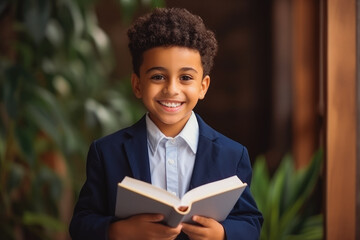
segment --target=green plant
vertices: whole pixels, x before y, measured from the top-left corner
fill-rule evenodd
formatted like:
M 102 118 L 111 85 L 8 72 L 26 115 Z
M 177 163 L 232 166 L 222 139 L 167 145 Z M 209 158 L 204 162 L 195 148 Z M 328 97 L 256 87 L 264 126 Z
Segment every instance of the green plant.
M 253 170 L 253 178 L 251 188 L 252 192 L 260 210 L 263 214 L 264 220 L 260 239 L 265 240 L 315 240 L 323 238 L 323 222 L 322 215 L 318 209 L 314 209 L 311 202 L 311 198 L 318 183 L 320 177 L 322 161 L 322 154 L 320 150 L 314 157 L 309 165 L 305 168 L 297 170 L 294 167 L 292 156 L 286 156 L 282 161 L 271 179 L 267 168 L 265 158 L 262 156 L 256 159 Z
M 66 239 L 67 226 L 72 210 L 75 197 L 84 178 L 85 162 L 88 145 L 93 139 L 118 129 L 135 121 L 143 111 L 141 106 L 133 100 L 128 79 L 112 79 L 111 72 L 114 66 L 111 46 L 107 36 L 98 25 L 95 13 L 95 1 L 77 0 L 5 0 L 0 2 L 0 24 L 9 26 L 5 32 L 1 31 L 0 49 L 8 49 L 0 52 L 0 223 L 0 239 Z M 126 12 L 131 8 L 132 13 L 146 3 L 150 9 L 163 1 L 130 1 L 118 0 L 119 8 Z M 130 14 L 123 14 L 127 18 L 131 18 Z

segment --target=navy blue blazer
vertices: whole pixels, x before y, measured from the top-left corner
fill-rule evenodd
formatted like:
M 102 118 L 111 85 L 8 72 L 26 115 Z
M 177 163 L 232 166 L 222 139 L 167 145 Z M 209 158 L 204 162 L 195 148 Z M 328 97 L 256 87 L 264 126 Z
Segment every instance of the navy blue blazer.
M 73 240 L 93 239 L 100 240 L 108 239 L 107 234 L 109 224 L 117 220 L 114 216 L 117 185 L 127 175 L 150 183 L 151 179 L 148 155 L 146 122 L 144 117 L 132 126 L 119 131 L 95 141 L 91 145 L 88 153 L 86 170 L 87 178 L 85 183 L 81 190 L 70 225 L 69 230 Z M 248 152 L 245 147 L 215 131 L 204 122 L 200 117 L 196 114 L 199 125 L 199 140 L 193 173 L 190 184 L 190 189 L 201 185 L 235 175 L 250 186 L 252 173 Z M 220 223 L 224 226 L 227 239 L 246 240 L 259 238 L 262 223 L 263 219 L 247 186 L 226 220 Z M 182 232 L 177 239 L 189 239 Z

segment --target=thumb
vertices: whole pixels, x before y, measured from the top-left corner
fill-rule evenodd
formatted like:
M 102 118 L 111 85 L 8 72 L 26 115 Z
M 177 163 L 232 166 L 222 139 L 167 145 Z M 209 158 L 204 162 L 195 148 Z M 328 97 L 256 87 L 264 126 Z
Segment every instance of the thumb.
M 160 214 L 144 214 L 144 221 L 153 222 L 158 222 L 163 220 L 164 218 L 164 216 Z

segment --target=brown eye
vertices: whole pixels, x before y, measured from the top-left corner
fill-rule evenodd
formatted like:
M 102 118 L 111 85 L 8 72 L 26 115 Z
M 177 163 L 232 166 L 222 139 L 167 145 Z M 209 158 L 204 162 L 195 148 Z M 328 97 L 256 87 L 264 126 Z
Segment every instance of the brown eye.
M 188 75 L 183 75 L 185 76 L 181 76 L 180 79 L 184 81 L 192 80 L 193 78 L 192 77 Z
M 154 80 L 161 80 L 165 79 L 165 77 L 161 75 L 155 75 L 151 76 L 151 79 Z

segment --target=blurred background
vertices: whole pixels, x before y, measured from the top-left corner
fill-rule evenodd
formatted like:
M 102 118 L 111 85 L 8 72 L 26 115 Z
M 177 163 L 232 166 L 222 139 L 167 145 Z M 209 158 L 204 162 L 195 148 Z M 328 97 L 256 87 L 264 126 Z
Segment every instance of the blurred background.
M 0 190 L 0 239 L 69 239 L 67 229 L 79 191 L 85 179 L 86 154 L 91 141 L 129 125 L 138 120 L 145 112 L 139 101 L 134 98 L 130 86 L 131 62 L 127 46 L 126 31 L 132 20 L 156 7 L 183 7 L 202 17 L 206 25 L 215 32 L 220 46 L 211 75 L 211 86 L 206 97 L 195 109 L 212 127 L 244 145 L 248 148 L 254 171 L 252 191 L 265 218 L 261 239 L 323 239 L 323 197 L 322 150 L 324 143 L 324 85 L 321 67 L 322 56 L 321 39 L 321 1 L 259 0 L 227 0 L 220 3 L 216 0 L 198 1 L 188 0 L 0 0 Z

